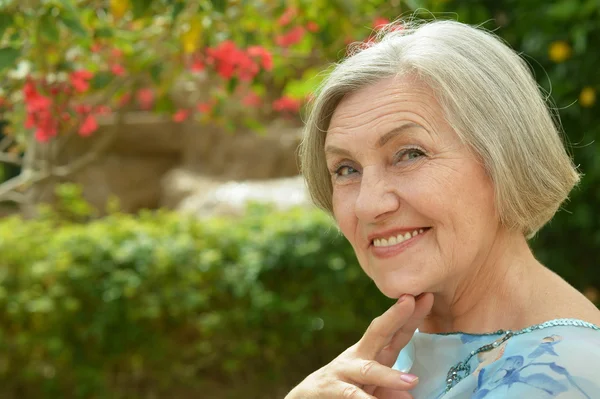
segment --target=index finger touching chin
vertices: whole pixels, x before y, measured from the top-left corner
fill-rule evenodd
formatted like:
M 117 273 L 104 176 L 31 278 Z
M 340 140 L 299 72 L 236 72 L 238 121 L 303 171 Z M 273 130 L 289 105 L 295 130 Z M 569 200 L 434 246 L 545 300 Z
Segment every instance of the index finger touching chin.
M 413 296 L 404 294 L 400 297 L 396 303 L 380 316 L 374 319 L 369 326 L 363 336 L 356 345 L 356 353 L 360 358 L 367 359 L 373 359 L 378 355 L 381 350 L 389 344 L 392 338 L 404 325 L 411 317 L 415 309 L 415 300 Z

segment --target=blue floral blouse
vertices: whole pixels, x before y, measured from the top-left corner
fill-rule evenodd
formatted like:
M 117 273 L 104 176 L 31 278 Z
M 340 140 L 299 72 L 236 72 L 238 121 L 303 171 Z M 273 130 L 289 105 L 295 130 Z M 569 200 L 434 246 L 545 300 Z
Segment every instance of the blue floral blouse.
M 393 368 L 419 376 L 419 384 L 411 393 L 415 399 L 497 399 L 516 398 L 539 399 L 549 398 L 570 399 L 600 399 L 600 328 L 592 324 L 573 319 L 557 319 L 519 331 L 501 331 L 482 335 L 465 333 L 431 334 L 416 332 L 412 340 L 401 352 Z

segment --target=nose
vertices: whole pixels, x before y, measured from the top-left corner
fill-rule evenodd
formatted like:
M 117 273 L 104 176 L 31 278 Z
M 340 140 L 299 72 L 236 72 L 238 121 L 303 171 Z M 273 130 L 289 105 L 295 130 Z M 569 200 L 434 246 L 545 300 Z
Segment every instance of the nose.
M 400 200 L 396 192 L 391 185 L 390 181 L 386 178 L 384 173 L 374 166 L 364 168 L 361 179 L 359 195 L 357 196 L 355 206 L 355 211 L 357 218 L 366 223 L 375 222 L 396 211 L 400 205 Z

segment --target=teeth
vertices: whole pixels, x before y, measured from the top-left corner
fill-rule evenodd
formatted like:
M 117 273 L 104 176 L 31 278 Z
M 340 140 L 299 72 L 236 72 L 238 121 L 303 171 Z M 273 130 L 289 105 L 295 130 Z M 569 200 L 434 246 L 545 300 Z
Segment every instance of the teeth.
M 411 233 L 407 232 L 404 234 L 399 234 L 396 236 L 392 236 L 387 238 L 377 239 L 373 239 L 373 243 L 375 247 L 384 247 L 399 244 L 415 236 L 424 232 L 424 229 L 418 229 L 420 230 L 415 230 Z

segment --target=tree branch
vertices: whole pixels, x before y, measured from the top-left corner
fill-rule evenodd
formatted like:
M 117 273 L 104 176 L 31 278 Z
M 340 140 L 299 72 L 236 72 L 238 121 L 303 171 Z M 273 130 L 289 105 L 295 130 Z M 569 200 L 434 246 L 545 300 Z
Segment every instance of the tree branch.
M 36 158 L 37 146 L 35 139 L 31 134 L 22 162 L 23 168 L 21 174 L 0 184 L 0 202 L 5 201 L 10 201 L 19 198 L 19 202 L 24 203 L 28 197 L 15 191 L 24 186 L 38 184 L 52 177 L 66 177 L 75 173 L 95 160 L 109 148 L 116 134 L 121 131 L 124 124 L 124 116 L 127 111 L 126 109 L 121 109 L 117 111 L 116 124 L 115 128 L 110 132 L 105 134 L 91 150 L 68 164 L 40 170 L 36 170 L 33 166 Z M 107 102 L 117 90 L 123 87 L 126 81 L 118 82 L 100 98 L 94 102 L 94 107 Z M 75 130 L 66 134 L 69 136 L 76 134 Z M 59 148 L 59 151 L 64 148 L 65 140 Z
M 9 148 L 10 146 L 14 141 L 14 139 L 10 136 L 6 136 L 1 140 L 0 141 L 0 152 L 2 152 Z
M 6 163 L 18 165 L 20 166 L 23 163 L 20 157 L 16 155 L 2 152 L 0 152 L 0 162 L 2 163 Z

